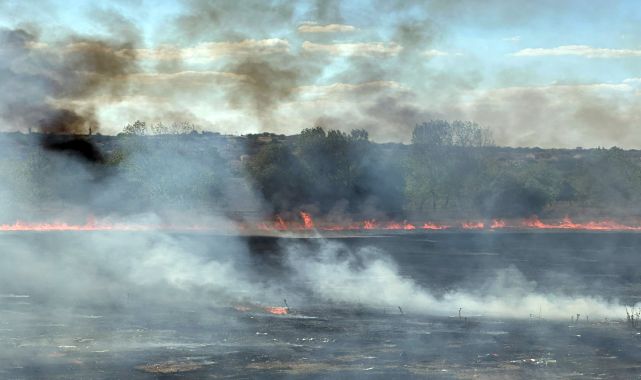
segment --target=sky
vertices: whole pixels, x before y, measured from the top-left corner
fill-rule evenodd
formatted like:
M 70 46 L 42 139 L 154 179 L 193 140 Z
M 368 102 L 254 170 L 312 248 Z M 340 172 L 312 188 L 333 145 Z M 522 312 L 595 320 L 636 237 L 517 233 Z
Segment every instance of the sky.
M 128 123 L 138 119 L 153 122 L 192 121 L 204 130 L 238 134 L 269 132 L 292 134 L 313 126 L 345 130 L 364 127 L 374 141 L 409 142 L 414 125 L 432 119 L 471 120 L 492 131 L 497 144 L 513 146 L 571 147 L 616 146 L 641 149 L 641 118 L 638 111 L 641 105 L 641 5 L 636 1 L 484 1 L 442 0 L 426 1 L 376 0 L 287 2 L 283 1 L 118 0 L 99 2 L 84 0 L 12 1 L 0 0 L 0 59 L 0 91 L 0 116 L 5 130 L 19 130 L 47 118 L 53 110 L 69 109 L 106 135 L 118 133 Z M 20 44 L 15 44 L 16 31 L 23 31 Z M 24 117 L 14 115 L 24 105 Z

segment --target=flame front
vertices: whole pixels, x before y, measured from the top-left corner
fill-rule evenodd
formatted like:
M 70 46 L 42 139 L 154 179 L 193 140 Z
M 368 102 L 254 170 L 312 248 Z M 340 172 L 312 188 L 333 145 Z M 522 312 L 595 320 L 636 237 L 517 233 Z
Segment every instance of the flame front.
M 490 228 L 492 229 L 496 229 L 505 228 L 507 225 L 505 221 L 500 219 L 497 219 L 493 220 L 491 225 Z
M 460 224 L 463 229 L 483 229 L 485 226 L 486 225 L 482 222 L 473 222 L 467 221 Z
M 237 223 L 236 230 L 230 226 L 219 226 L 203 224 L 184 225 L 166 224 L 141 224 L 120 222 L 100 221 L 92 217 L 88 218 L 85 224 L 75 224 L 67 222 L 33 222 L 17 221 L 12 224 L 0 224 L 0 232 L 41 231 L 129 231 L 133 232 L 156 231 L 230 232 L 239 231 L 248 234 L 257 232 L 272 233 L 291 231 L 307 232 L 316 229 L 322 231 L 410 231 L 419 230 L 430 231 L 453 230 L 484 230 L 491 231 L 504 229 L 521 230 L 566 230 L 589 231 L 641 231 L 641 221 L 634 223 L 626 223 L 609 219 L 584 221 L 580 222 L 567 217 L 556 221 L 543 221 L 537 217 L 514 220 L 495 219 L 490 221 L 476 220 L 468 220 L 460 222 L 450 222 L 444 223 L 432 221 L 421 222 L 395 221 L 380 222 L 372 219 L 359 222 L 351 221 L 343 223 L 327 223 L 314 221 L 310 213 L 300 212 L 301 221 L 286 221 L 282 216 L 275 216 L 274 221 L 251 222 Z
M 265 311 L 271 314 L 280 315 L 285 315 L 289 313 L 289 309 L 286 307 L 264 307 L 264 311 Z
M 311 215 L 302 211 L 301 210 L 300 215 L 303 220 L 305 229 L 310 230 L 314 229 L 314 223 L 312 218 Z

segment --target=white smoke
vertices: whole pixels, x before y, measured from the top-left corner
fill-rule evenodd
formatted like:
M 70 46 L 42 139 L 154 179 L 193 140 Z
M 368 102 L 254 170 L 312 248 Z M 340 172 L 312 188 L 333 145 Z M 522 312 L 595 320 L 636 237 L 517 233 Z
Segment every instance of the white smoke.
M 537 291 L 535 282 L 527 280 L 523 274 L 515 267 L 499 270 L 475 291 L 463 290 L 450 291 L 439 297 L 419 285 L 411 278 L 402 276 L 397 265 L 388 254 L 374 248 L 364 248 L 354 251 L 347 250 L 340 244 L 329 242 L 321 245 L 318 251 L 314 254 L 297 245 L 289 247 L 288 258 L 289 266 L 294 270 L 299 281 L 307 286 L 313 294 L 327 301 L 349 303 L 356 303 L 373 307 L 392 307 L 401 306 L 404 310 L 433 315 L 455 315 L 461 307 L 467 315 L 479 315 L 493 317 L 516 318 L 527 318 L 531 315 L 540 315 L 548 319 L 568 319 L 575 314 L 588 315 L 595 318 L 615 317 L 620 318 L 624 313 L 625 307 L 616 300 L 609 300 L 599 297 L 544 293 Z

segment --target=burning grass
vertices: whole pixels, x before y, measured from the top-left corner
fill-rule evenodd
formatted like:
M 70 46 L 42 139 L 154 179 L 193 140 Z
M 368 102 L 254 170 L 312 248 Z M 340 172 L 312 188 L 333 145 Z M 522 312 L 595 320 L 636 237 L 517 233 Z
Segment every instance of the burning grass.
M 96 221 L 93 217 L 80 224 L 63 221 L 47 222 L 33 222 L 19 221 L 9 224 L 0 224 L 0 232 L 39 231 L 130 231 L 137 232 L 148 231 L 232 233 L 239 230 L 248 234 L 292 232 L 304 232 L 383 231 L 424 231 L 469 230 L 484 231 L 507 230 L 564 230 L 587 231 L 641 231 L 641 221 L 626 222 L 609 219 L 579 221 L 569 217 L 558 220 L 542 220 L 535 216 L 529 218 L 509 220 L 500 219 L 484 220 L 445 221 L 424 221 L 420 222 L 402 221 L 378 221 L 373 219 L 360 221 L 348 221 L 340 223 L 334 223 L 322 221 L 315 221 L 309 213 L 299 212 L 299 220 L 287 220 L 277 214 L 272 221 L 250 222 L 239 222 L 234 225 L 184 224 L 149 224 L 102 221 Z

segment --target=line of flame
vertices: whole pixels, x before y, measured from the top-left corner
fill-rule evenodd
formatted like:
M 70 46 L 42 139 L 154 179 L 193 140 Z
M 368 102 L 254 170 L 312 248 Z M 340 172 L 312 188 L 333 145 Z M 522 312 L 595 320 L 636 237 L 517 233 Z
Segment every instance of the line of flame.
M 352 222 L 344 224 L 331 224 L 315 223 L 310 214 L 301 212 L 302 223 L 296 223 L 288 222 L 278 216 L 275 221 L 250 224 L 239 224 L 238 227 L 244 232 L 261 231 L 271 231 L 275 232 L 316 230 L 323 231 L 347 231 L 402 230 L 408 231 L 417 230 L 490 230 L 511 229 L 572 230 L 601 231 L 641 231 L 641 224 L 632 225 L 626 224 L 610 219 L 582 222 L 576 222 L 567 217 L 555 222 L 545 222 L 536 217 L 520 220 L 509 221 L 498 219 L 488 221 L 476 221 L 472 220 L 448 224 L 429 221 L 421 223 L 399 222 L 378 222 L 374 220 L 366 220 L 362 222 Z M 220 232 L 225 231 L 224 227 L 200 225 L 153 225 L 97 222 L 92 219 L 84 224 L 71 224 L 64 222 L 38 223 L 18 221 L 13 224 L 0 224 L 0 231 L 133 231 L 155 231 L 159 230 L 176 231 L 187 231 Z

